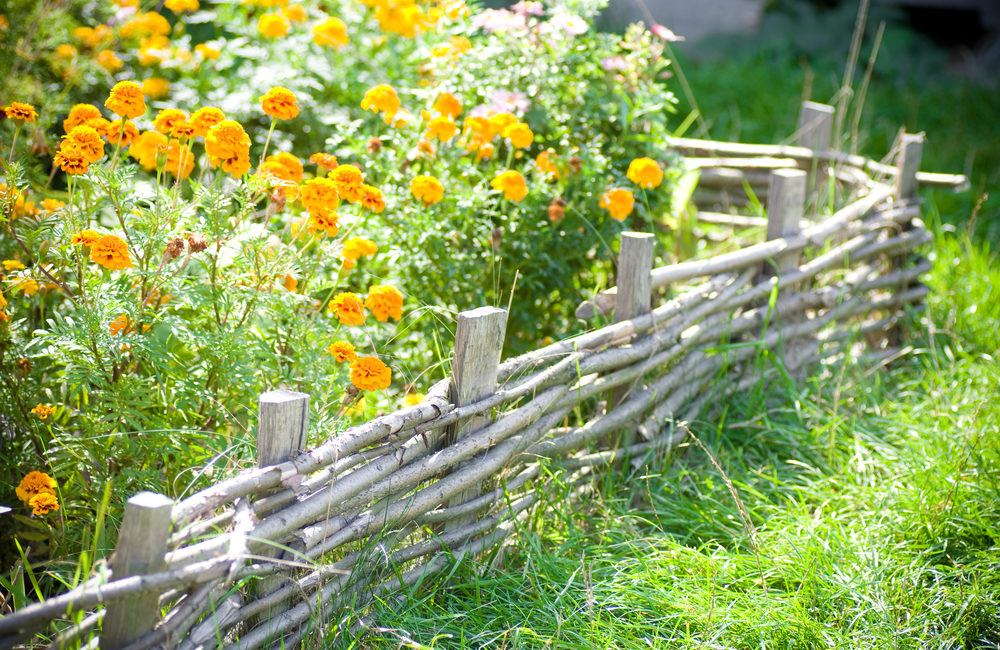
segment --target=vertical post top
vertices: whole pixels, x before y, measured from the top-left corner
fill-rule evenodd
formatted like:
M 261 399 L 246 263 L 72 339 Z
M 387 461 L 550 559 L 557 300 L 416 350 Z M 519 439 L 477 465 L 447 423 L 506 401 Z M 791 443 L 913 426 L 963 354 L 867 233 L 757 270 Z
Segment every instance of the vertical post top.
M 303 400 L 309 401 L 309 393 L 298 392 L 284 389 L 276 389 L 259 394 L 259 404 L 281 404 Z
M 457 317 L 459 321 L 475 320 L 490 317 L 502 313 L 506 318 L 506 310 L 500 308 L 487 306 L 477 308 L 460 312 Z
M 812 101 L 807 100 L 802 102 L 802 106 L 803 112 L 824 113 L 822 114 L 834 115 L 835 109 L 833 106 Z
M 808 176 L 808 174 L 805 170 L 789 168 L 783 168 L 772 171 L 772 176 L 776 176 L 787 179 L 800 179 L 804 182 Z
M 127 507 L 131 508 L 150 509 L 157 509 L 165 507 L 173 507 L 174 501 L 170 498 L 161 494 L 149 491 L 145 491 L 134 494 L 127 502 Z

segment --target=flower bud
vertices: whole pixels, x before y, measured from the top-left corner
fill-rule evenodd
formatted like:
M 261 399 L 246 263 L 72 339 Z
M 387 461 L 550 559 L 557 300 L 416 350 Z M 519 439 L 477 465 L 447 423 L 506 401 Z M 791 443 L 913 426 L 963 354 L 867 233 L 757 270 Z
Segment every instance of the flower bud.
M 189 249 L 192 254 L 204 251 L 207 247 L 207 243 L 206 236 L 202 233 L 193 233 L 188 235 L 187 241 Z
M 166 245 L 163 258 L 165 262 L 176 258 L 183 253 L 185 244 L 184 238 L 179 237 L 173 237 Z

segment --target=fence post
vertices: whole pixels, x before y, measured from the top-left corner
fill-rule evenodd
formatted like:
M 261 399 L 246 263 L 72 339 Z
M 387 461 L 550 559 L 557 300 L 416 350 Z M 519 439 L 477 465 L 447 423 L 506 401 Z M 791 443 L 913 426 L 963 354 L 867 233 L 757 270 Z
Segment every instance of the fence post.
M 450 390 L 450 397 L 455 406 L 464 406 L 488 396 L 496 390 L 498 370 L 506 328 L 507 310 L 491 307 L 481 307 L 458 314 Z M 453 442 L 485 425 L 492 419 L 488 412 L 453 425 L 445 435 L 446 441 Z M 449 505 L 458 505 L 479 495 L 481 491 L 477 485 L 458 494 L 449 501 Z M 447 523 L 444 529 L 451 530 L 475 521 L 476 515 L 470 515 Z
M 911 134 L 903 133 L 900 138 L 896 162 L 898 172 L 895 185 L 895 196 L 897 200 L 908 200 L 916 197 L 918 186 L 916 176 L 920 166 L 924 137 L 923 133 L 917 134 Z
M 306 443 L 309 420 L 309 394 L 280 389 L 262 393 L 259 398 L 259 415 L 257 437 L 257 459 L 259 468 L 277 464 L 291 459 L 304 449 Z
M 768 209 L 766 240 L 769 241 L 798 234 L 801 228 L 800 223 L 804 214 L 807 179 L 808 174 L 804 171 L 796 169 L 779 169 L 771 173 L 767 211 Z M 799 252 L 791 252 L 776 255 L 774 260 L 778 273 L 784 273 L 799 268 Z M 770 271 L 765 268 L 765 273 Z
M 805 147 L 817 152 L 830 151 L 836 109 L 832 106 L 805 100 L 802 104 L 798 124 L 796 142 L 799 146 Z M 827 190 L 828 175 L 825 169 L 826 164 L 814 159 L 808 181 L 808 190 L 811 197 L 810 207 L 815 208 L 822 204 Z
M 634 232 L 625 232 L 621 234 L 616 283 L 617 291 L 615 300 L 614 323 L 626 321 L 649 311 L 651 302 L 651 273 L 653 261 L 655 238 L 653 234 Z M 622 386 L 612 390 L 608 407 L 608 411 L 623 402 L 630 390 L 631 386 Z M 634 441 L 636 428 L 632 426 L 624 427 L 622 438 L 622 446 L 628 448 Z
M 117 544 L 111 564 L 115 580 L 127 577 L 157 572 L 165 568 L 166 544 L 170 529 L 173 500 L 166 496 L 148 491 L 133 495 L 127 502 Z M 159 592 L 142 592 L 132 597 L 109 603 L 102 628 L 102 647 L 113 649 L 122 647 L 152 629 L 159 615 Z

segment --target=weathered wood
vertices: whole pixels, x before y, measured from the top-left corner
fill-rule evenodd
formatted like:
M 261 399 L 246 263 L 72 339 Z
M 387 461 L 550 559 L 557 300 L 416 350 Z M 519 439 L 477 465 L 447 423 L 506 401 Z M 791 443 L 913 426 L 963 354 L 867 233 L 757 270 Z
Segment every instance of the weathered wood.
M 923 134 L 911 134 L 903 133 L 899 140 L 896 164 L 898 171 L 895 186 L 895 197 L 900 200 L 907 200 L 915 198 L 917 194 L 918 184 L 917 174 L 919 170 L 922 154 L 922 149 L 924 138 Z
M 259 416 L 257 436 L 257 458 L 259 467 L 266 467 L 284 462 L 293 458 L 305 448 L 309 421 L 309 394 L 279 389 L 261 394 L 259 398 Z
M 165 568 L 166 543 L 171 525 L 171 512 L 173 500 L 163 495 L 151 492 L 140 492 L 128 500 L 118 541 L 111 565 L 116 579 L 158 572 Z M 150 630 L 159 616 L 159 591 L 140 592 L 129 599 L 109 603 L 103 625 L 102 646 L 111 649 L 120 648 Z
M 452 402 L 459 407 L 475 402 L 486 397 L 495 391 L 497 386 L 497 375 L 506 329 L 507 311 L 492 307 L 482 307 L 460 313 L 457 321 L 450 393 Z M 458 440 L 466 434 L 482 427 L 491 420 L 490 414 L 484 413 L 457 424 L 447 432 L 446 439 L 450 441 Z M 473 487 L 455 497 L 449 504 L 462 503 L 480 494 L 480 487 Z M 447 524 L 446 531 L 475 521 L 475 514 Z
M 835 113 L 834 107 L 827 105 L 810 101 L 806 101 L 802 103 L 795 140 L 797 145 L 819 152 L 829 151 L 831 145 L 831 139 Z
M 808 174 L 803 170 L 775 170 L 771 175 L 769 201 L 768 206 L 766 240 L 770 241 L 783 238 L 790 238 L 798 235 L 801 230 L 801 222 L 804 212 L 807 178 Z M 800 251 L 794 250 L 774 256 L 773 262 L 779 273 L 785 273 L 796 269 L 799 263 Z

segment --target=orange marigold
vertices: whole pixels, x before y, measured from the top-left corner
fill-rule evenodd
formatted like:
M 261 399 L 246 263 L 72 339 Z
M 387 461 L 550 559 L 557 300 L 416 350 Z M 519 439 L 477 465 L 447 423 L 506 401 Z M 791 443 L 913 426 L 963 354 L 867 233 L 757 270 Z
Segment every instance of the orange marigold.
M 112 88 L 109 96 L 104 105 L 114 113 L 122 117 L 133 119 L 142 116 L 146 111 L 145 99 L 142 88 L 133 81 L 121 81 Z
M 519 122 L 506 127 L 503 132 L 503 136 L 508 139 L 515 148 L 525 148 L 530 147 L 533 142 L 533 133 L 528 125 L 522 122 Z
M 339 197 L 338 186 L 333 180 L 324 177 L 312 178 L 303 185 L 300 198 L 304 207 L 311 212 L 316 211 L 336 211 L 339 204 Z
M 290 28 L 290 24 L 287 18 L 280 14 L 275 14 L 264 14 L 259 18 L 257 27 L 260 34 L 267 38 L 276 38 L 281 37 L 287 34 Z
M 331 171 L 337 167 L 339 163 L 334 156 L 322 152 L 318 152 L 311 155 L 309 159 L 310 162 Z
M 352 384 L 361 391 L 382 390 L 388 388 L 391 383 L 391 370 L 378 358 L 369 356 L 359 358 L 352 363 L 350 377 Z
M 141 88 L 143 93 L 154 99 L 158 99 L 168 96 L 170 89 L 170 82 L 164 78 L 158 77 L 150 77 L 142 82 Z
M 329 178 L 335 185 L 340 198 L 352 202 L 357 202 L 362 198 L 361 194 L 361 190 L 364 180 L 360 169 L 352 165 L 339 165 L 329 173 Z
M 250 139 L 240 124 L 233 120 L 224 120 L 210 129 L 205 137 L 205 149 L 213 168 L 221 165 L 223 170 L 237 177 L 244 175 L 250 168 L 249 157 Z
M 31 411 L 31 413 L 37 415 L 39 419 L 43 420 L 47 419 L 50 415 L 54 414 L 56 410 L 54 407 L 44 404 L 38 403 Z
M 110 73 L 113 73 L 122 68 L 123 64 L 122 60 L 111 50 L 106 49 L 100 51 L 95 58 L 97 64 Z
M 273 87 L 264 95 L 260 99 L 263 111 L 268 115 L 274 118 L 284 120 L 288 120 L 297 116 L 299 112 L 296 98 L 292 92 L 282 87 Z
M 16 496 L 27 505 L 31 498 L 42 493 L 54 493 L 58 485 L 54 479 L 45 473 L 37 471 L 30 471 L 22 480 L 15 490 Z M 51 408 L 46 405 L 40 404 L 34 408 L 40 407 Z
M 635 159 L 630 163 L 627 172 L 627 177 L 633 182 L 645 189 L 653 189 L 661 184 L 663 177 L 663 173 L 658 163 L 652 159 L 647 157 Z
M 59 510 L 59 504 L 57 496 L 53 493 L 43 492 L 33 497 L 28 501 L 28 505 L 32 508 L 32 513 L 37 516 L 41 516 L 46 515 L 49 511 Z
M 205 137 L 210 129 L 222 122 L 226 119 L 223 112 L 219 109 L 214 107 L 203 107 L 192 113 L 189 121 L 193 127 L 195 136 Z
M 109 122 L 106 131 L 109 144 L 114 145 L 118 145 L 120 137 L 121 141 L 120 146 L 130 146 L 139 136 L 139 131 L 135 124 L 129 120 L 124 120 L 124 128 L 123 121 L 120 117 L 119 119 Z
M 554 161 L 555 153 L 551 150 L 547 150 L 538 154 L 535 160 L 535 164 L 537 169 L 540 173 L 549 177 L 549 180 L 556 180 L 559 176 L 559 171 L 558 167 Z
M 334 313 L 341 324 L 346 325 L 363 325 L 365 318 L 363 305 L 359 296 L 350 292 L 341 292 L 332 299 L 329 305 L 329 310 Z
M 442 142 L 446 142 L 454 136 L 458 129 L 456 124 L 450 118 L 445 116 L 435 118 L 431 121 L 425 134 L 426 138 L 436 138 Z
M 495 189 L 502 191 L 504 195 L 507 199 L 515 202 L 519 202 L 526 197 L 528 192 L 525 180 L 519 172 L 511 170 L 507 170 L 497 175 L 491 182 L 491 186 Z
M 342 249 L 341 256 L 344 259 L 354 261 L 362 257 L 369 256 L 373 256 L 378 250 L 378 246 L 373 242 L 367 239 L 361 238 L 350 238 L 345 241 Z
M 86 229 L 73 234 L 70 242 L 75 245 L 80 245 L 89 247 L 94 245 L 102 236 L 99 232 L 90 229 Z
M 632 212 L 634 204 L 634 198 L 632 192 L 626 189 L 619 188 L 615 188 L 602 194 L 600 201 L 600 207 L 607 209 L 612 217 L 617 220 L 622 221 Z
M 11 105 L 4 107 L 3 109 L 7 118 L 23 122 L 33 122 L 37 117 L 37 113 L 33 105 L 21 102 L 12 102 Z
M 439 180 L 433 176 L 427 175 L 419 175 L 412 179 L 410 183 L 410 190 L 414 197 L 423 202 L 424 206 L 430 206 L 440 201 L 443 197 L 444 192 L 443 187 Z
M 90 259 L 104 268 L 111 270 L 121 270 L 132 266 L 127 246 L 124 240 L 114 235 L 104 235 L 95 243 L 91 246 Z
M 361 107 L 366 110 L 371 110 L 377 113 L 384 113 L 387 120 L 391 120 L 394 115 L 400 110 L 401 104 L 398 96 L 395 90 L 389 85 L 383 84 L 369 89 L 365 94 L 361 103 Z
M 162 147 L 166 148 L 168 144 L 167 137 L 155 131 L 146 131 L 139 135 L 131 144 L 128 151 L 129 155 L 138 161 L 143 168 L 149 172 L 157 168 L 156 159 L 158 148 Z
M 330 17 L 315 26 L 312 33 L 314 42 L 318 45 L 330 47 L 337 49 L 349 42 L 349 36 L 348 36 L 345 23 L 341 19 L 334 17 Z
M 71 109 L 68 116 L 63 122 L 63 129 L 67 134 L 75 127 L 88 123 L 90 120 L 103 117 L 100 111 L 97 107 L 90 104 L 76 104 Z
M 337 363 L 341 363 L 347 361 L 354 361 L 357 357 L 355 347 L 347 341 L 340 340 L 329 345 L 326 349 L 334 358 Z
M 292 22 L 303 22 L 308 19 L 308 15 L 303 5 L 299 4 L 293 4 L 287 6 L 282 9 L 282 14 Z
M 168 108 L 159 111 L 153 121 L 153 125 L 156 131 L 166 135 L 169 135 L 177 124 L 186 121 L 187 117 L 183 111 L 172 108 Z
M 366 184 L 362 184 L 358 192 L 359 196 L 358 202 L 365 208 L 377 214 L 382 212 L 385 207 L 385 201 L 381 190 L 373 186 Z
M 374 285 L 369 288 L 369 292 L 364 304 L 366 308 L 370 310 L 378 321 L 385 322 L 390 318 L 397 321 L 401 318 L 403 296 L 398 290 L 391 286 L 385 285 Z
M 441 115 L 450 117 L 453 119 L 462 113 L 463 107 L 459 99 L 452 94 L 445 92 L 440 94 L 433 105 L 433 109 Z
M 112 123 L 103 117 L 98 117 L 87 121 L 84 125 L 90 127 L 97 131 L 100 136 L 106 139 L 108 138 L 108 128 Z
M 69 175 L 78 175 L 88 172 L 90 162 L 86 154 L 78 147 L 72 145 L 72 143 L 64 142 L 53 158 L 53 164 Z
M 97 130 L 89 126 L 83 125 L 74 128 L 64 139 L 63 147 L 75 147 L 79 149 L 87 159 L 88 163 L 93 163 L 103 158 L 105 154 L 104 147 L 105 142 Z
M 304 172 L 302 162 L 295 156 L 286 152 L 280 152 L 267 157 L 265 162 L 273 164 L 272 170 L 278 178 L 298 183 L 302 181 Z
M 328 236 L 334 237 L 339 230 L 339 219 L 336 211 L 320 209 L 310 211 L 307 226 L 310 233 L 321 230 Z

